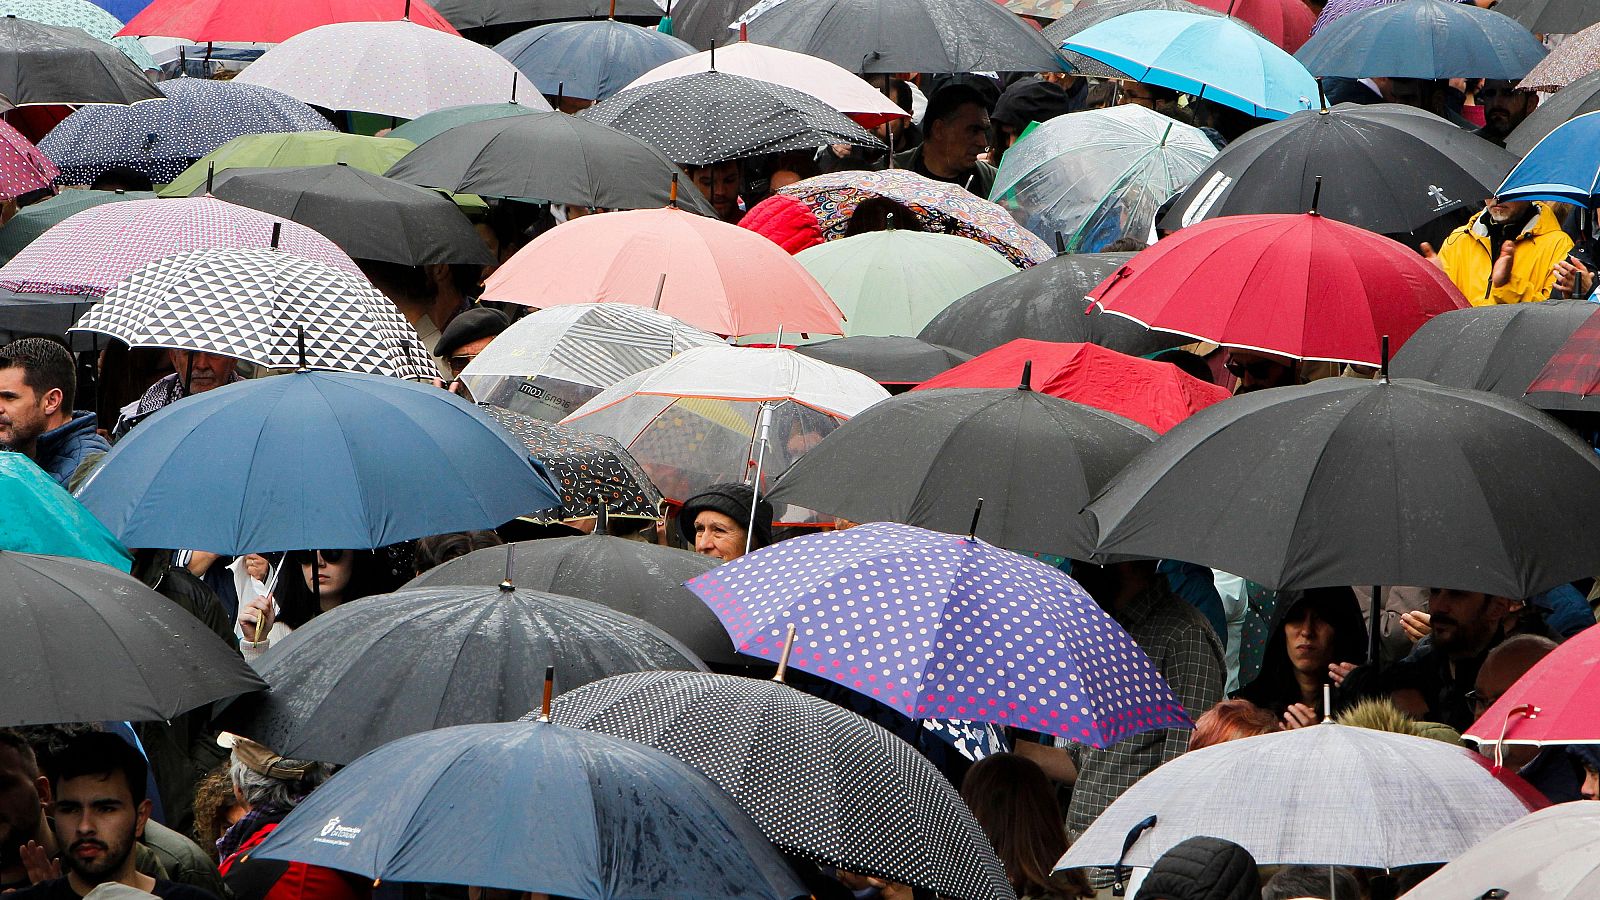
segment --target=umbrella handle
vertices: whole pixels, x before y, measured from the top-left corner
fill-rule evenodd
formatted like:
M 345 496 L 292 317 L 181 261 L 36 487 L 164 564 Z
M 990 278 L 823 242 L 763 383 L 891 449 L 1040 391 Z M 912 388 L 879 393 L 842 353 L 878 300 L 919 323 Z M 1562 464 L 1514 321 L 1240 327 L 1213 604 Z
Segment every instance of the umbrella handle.
M 789 660 L 796 638 L 797 627 L 792 623 L 787 626 L 787 633 L 777 670 L 772 680 L 783 684 L 786 674 Z
M 1510 723 L 1513 717 L 1520 714 L 1529 719 L 1537 718 L 1542 708 L 1531 704 L 1522 704 L 1507 711 L 1499 738 L 1495 741 L 1494 765 L 1497 770 L 1503 767 L 1503 750 Z
M 549 722 L 550 718 L 555 666 L 549 665 L 546 669 L 541 704 L 540 722 Z

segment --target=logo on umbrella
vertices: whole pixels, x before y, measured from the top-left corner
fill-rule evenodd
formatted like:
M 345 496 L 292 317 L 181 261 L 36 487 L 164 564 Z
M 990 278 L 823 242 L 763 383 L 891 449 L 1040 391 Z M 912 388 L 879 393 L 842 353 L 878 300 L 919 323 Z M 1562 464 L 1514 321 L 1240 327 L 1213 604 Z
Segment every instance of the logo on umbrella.
M 350 846 L 350 842 L 362 832 L 361 828 L 342 825 L 340 817 L 336 816 L 328 820 L 321 830 L 318 837 L 314 838 L 315 842 L 344 847 Z
M 1458 202 L 1447 197 L 1442 188 L 1436 185 L 1430 184 L 1427 191 L 1428 195 L 1435 203 L 1434 211 L 1439 212 L 1458 204 Z

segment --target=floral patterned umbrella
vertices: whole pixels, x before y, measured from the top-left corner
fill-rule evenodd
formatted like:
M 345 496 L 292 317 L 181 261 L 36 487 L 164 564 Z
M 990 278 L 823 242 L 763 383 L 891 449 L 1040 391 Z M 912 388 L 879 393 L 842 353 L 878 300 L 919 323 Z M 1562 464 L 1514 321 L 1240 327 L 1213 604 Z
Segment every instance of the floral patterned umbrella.
M 1600 23 L 1589 27 L 1569 37 L 1531 70 L 1518 87 L 1526 90 L 1555 91 L 1586 75 L 1600 70 Z
M 596 501 L 603 497 L 607 516 L 654 519 L 658 516 L 662 495 L 622 443 L 608 436 L 585 432 L 486 404 L 479 404 L 481 408 L 528 448 L 530 458 L 545 467 L 561 494 L 562 506 L 539 513 L 539 519 L 561 520 L 597 516 L 601 507 Z

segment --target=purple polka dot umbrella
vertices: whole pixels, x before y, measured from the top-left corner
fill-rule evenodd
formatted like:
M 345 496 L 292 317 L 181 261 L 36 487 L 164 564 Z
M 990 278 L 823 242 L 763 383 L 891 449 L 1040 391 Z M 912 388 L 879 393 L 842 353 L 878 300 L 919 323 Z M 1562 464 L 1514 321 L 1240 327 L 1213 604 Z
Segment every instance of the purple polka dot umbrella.
M 744 556 L 685 583 L 718 615 L 740 653 L 777 660 L 783 655 L 788 626 L 795 626 L 799 636 L 787 664 L 865 694 L 911 717 L 982 721 L 1050 733 L 1102 749 L 1140 732 L 1193 725 L 1154 665 L 1128 634 L 1072 578 L 1042 562 L 972 539 L 891 523 L 876 523 L 846 530 L 791 539 Z

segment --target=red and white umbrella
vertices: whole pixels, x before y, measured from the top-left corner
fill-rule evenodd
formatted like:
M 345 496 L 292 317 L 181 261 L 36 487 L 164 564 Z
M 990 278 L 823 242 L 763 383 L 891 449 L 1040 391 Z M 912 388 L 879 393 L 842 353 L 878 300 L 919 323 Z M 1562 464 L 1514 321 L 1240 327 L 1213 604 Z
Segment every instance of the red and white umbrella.
M 52 181 L 59 173 L 57 166 L 23 135 L 7 123 L 0 121 L 0 199 L 12 199 L 50 187 Z

